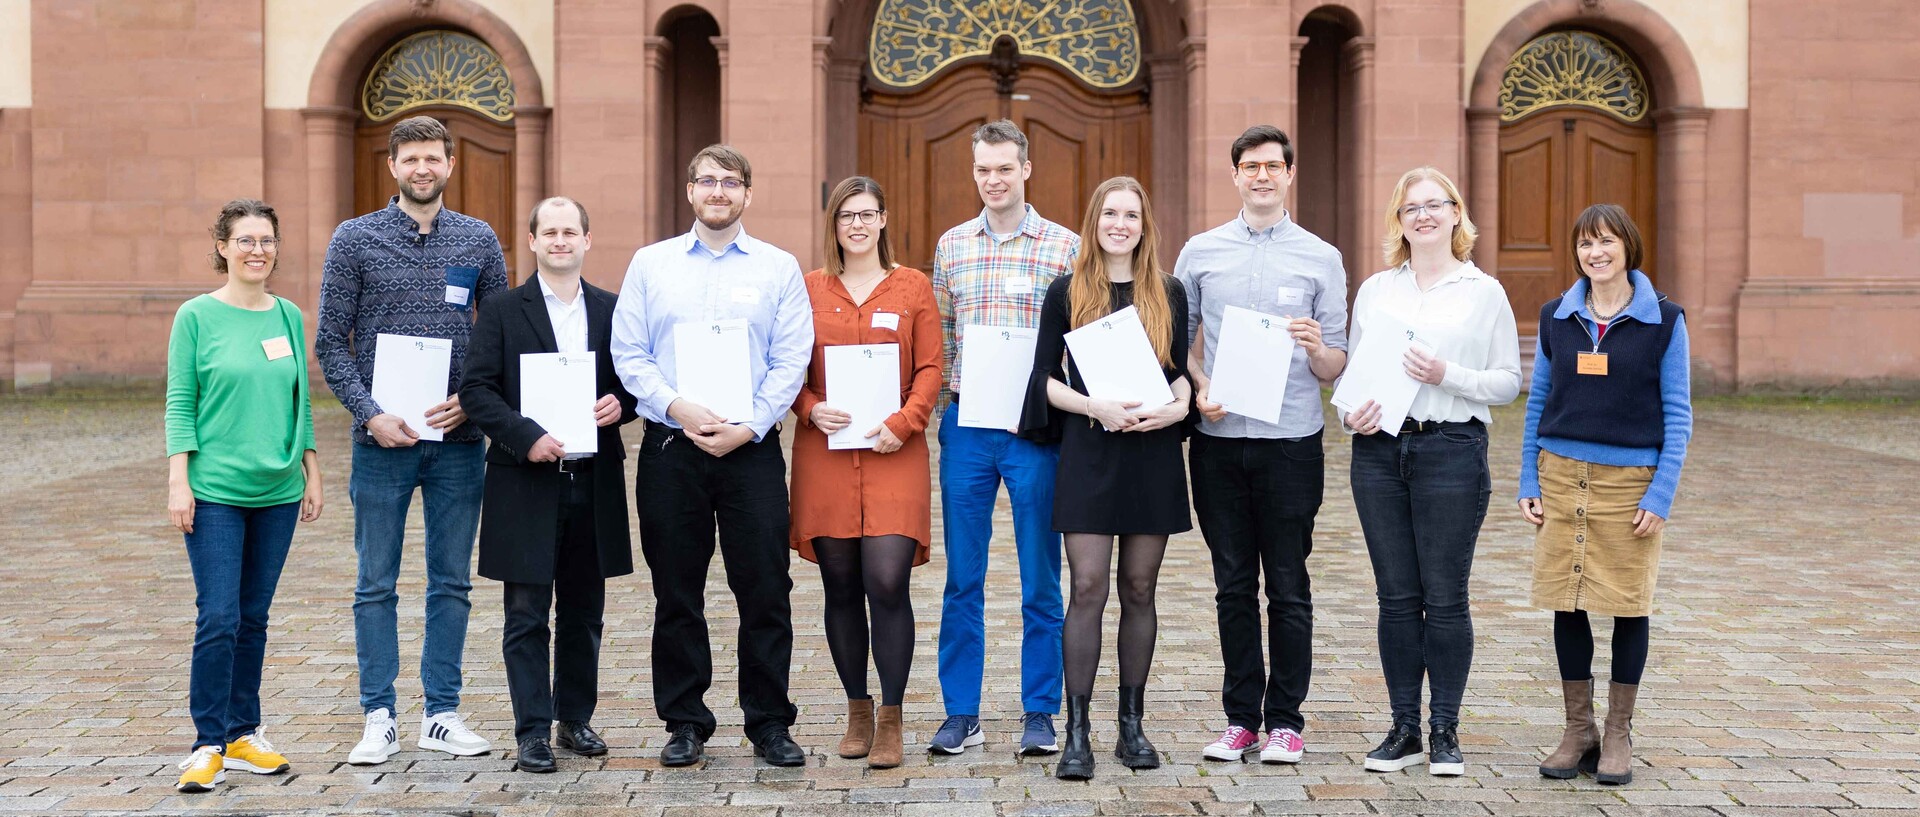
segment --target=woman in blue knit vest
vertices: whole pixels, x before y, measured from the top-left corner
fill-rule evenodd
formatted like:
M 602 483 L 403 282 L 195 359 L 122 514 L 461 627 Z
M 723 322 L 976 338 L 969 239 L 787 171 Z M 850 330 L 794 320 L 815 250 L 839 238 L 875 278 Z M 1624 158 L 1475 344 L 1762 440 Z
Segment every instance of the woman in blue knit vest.
M 1618 785 L 1632 782 L 1631 721 L 1649 644 L 1649 621 L 1662 542 L 1692 429 L 1688 342 L 1683 310 L 1656 290 L 1641 270 L 1642 234 L 1620 206 L 1600 203 L 1581 212 L 1572 231 L 1576 267 L 1583 279 L 1542 307 L 1523 443 L 1518 505 L 1524 517 L 1538 527 L 1533 568 L 1532 604 L 1555 612 L 1554 637 L 1565 699 L 1566 729 L 1559 745 L 1539 766 L 1542 776 L 1567 780 L 1586 770 L 1601 784 Z M 1592 639 L 1589 612 L 1615 617 L 1605 735 L 1599 735 L 1593 718 Z

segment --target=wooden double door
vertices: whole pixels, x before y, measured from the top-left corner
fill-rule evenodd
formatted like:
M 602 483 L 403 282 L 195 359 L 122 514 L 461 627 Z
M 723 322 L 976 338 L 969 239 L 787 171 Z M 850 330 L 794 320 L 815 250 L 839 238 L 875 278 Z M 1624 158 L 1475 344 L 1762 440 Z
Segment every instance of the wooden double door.
M 1061 73 L 1042 66 L 1022 65 L 1010 93 L 1002 93 L 990 68 L 981 63 L 951 71 L 925 89 L 909 95 L 874 94 L 862 103 L 859 133 L 859 168 L 880 182 L 888 197 L 889 233 L 899 261 L 931 273 L 934 245 L 947 229 L 978 214 L 983 207 L 973 180 L 971 138 L 974 129 L 990 120 L 1009 118 L 1028 136 L 1033 171 L 1025 186 L 1027 199 L 1041 215 L 1078 233 L 1093 188 L 1110 176 L 1131 175 L 1148 183 L 1151 173 L 1150 116 L 1145 93 L 1099 94 L 1085 89 Z
M 1613 203 L 1624 207 L 1641 231 L 1645 242 L 1642 270 L 1657 283 L 1657 145 L 1653 127 L 1626 123 L 1602 112 L 1570 107 L 1549 109 L 1502 127 L 1500 134 L 1500 182 L 1498 274 L 1513 307 L 1520 335 L 1536 333 L 1540 307 L 1577 281 L 1571 236 L 1572 224 L 1582 210 L 1594 203 Z
M 524 234 L 524 225 L 516 224 L 515 203 L 514 130 L 511 125 L 498 123 L 462 109 L 436 108 L 413 112 L 431 115 L 445 123 L 455 144 L 453 173 L 443 193 L 443 204 L 454 211 L 487 221 L 501 242 L 510 282 L 518 283 L 513 240 Z M 382 209 L 399 190 L 387 166 L 389 132 L 399 118 L 380 123 L 363 122 L 357 131 L 354 174 L 354 214 L 359 215 Z

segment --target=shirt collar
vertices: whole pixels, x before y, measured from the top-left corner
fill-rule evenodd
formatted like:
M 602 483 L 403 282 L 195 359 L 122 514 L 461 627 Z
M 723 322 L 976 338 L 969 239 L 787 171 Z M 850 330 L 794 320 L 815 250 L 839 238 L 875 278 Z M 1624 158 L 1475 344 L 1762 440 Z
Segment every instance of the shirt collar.
M 1633 287 L 1633 294 L 1626 308 L 1614 318 L 1629 317 L 1646 324 L 1655 325 L 1662 323 L 1659 302 L 1662 298 L 1653 288 L 1649 279 L 1638 269 L 1629 271 L 1629 279 Z M 1587 280 L 1583 275 L 1563 296 L 1554 316 L 1557 320 L 1576 314 L 1589 321 L 1597 321 L 1586 307 L 1586 298 L 1589 287 Z
M 1040 225 L 1040 220 L 1034 207 L 1029 203 L 1024 205 L 1025 209 L 1023 217 L 1014 234 L 1023 234 L 1036 239 L 1043 237 L 1043 231 Z M 987 211 L 984 207 L 977 218 L 976 234 L 994 235 L 990 230 Z
M 713 256 L 711 252 L 704 248 L 700 249 L 711 257 L 718 257 L 726 255 L 728 251 L 737 250 L 744 254 L 752 255 L 758 248 L 759 241 L 749 236 L 743 224 L 732 242 L 727 245 L 718 256 Z M 683 252 L 692 252 L 700 243 L 696 230 L 691 229 L 682 236 L 682 246 Z
M 388 205 L 384 210 L 390 223 L 398 227 L 402 226 L 410 232 L 418 233 L 418 223 L 404 210 L 399 206 L 400 196 L 395 195 L 390 198 Z M 437 210 L 429 225 L 429 234 L 438 232 L 442 224 L 442 220 L 447 211 L 444 201 Z
M 1264 231 L 1256 231 L 1245 218 L 1244 208 L 1236 213 L 1234 220 L 1230 223 L 1236 228 L 1234 236 L 1251 240 L 1278 237 L 1293 225 L 1290 212 L 1283 209 L 1282 218 Z
M 1465 262 L 1457 269 L 1434 284 L 1435 288 L 1444 285 L 1477 277 L 1484 278 L 1489 277 L 1470 260 Z M 1413 276 L 1409 261 L 1402 263 L 1394 272 L 1396 277 L 1404 275 L 1410 280 Z
M 577 291 L 574 301 L 570 304 L 560 299 L 557 295 L 549 286 L 542 276 L 536 272 L 534 277 L 542 293 L 545 300 L 566 309 L 571 309 L 580 305 L 584 294 L 584 285 Z

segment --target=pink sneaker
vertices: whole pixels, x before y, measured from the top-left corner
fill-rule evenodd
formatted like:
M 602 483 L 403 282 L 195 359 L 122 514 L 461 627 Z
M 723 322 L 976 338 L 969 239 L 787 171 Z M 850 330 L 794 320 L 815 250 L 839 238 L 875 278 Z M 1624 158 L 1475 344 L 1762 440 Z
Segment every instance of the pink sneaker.
M 1265 744 L 1260 753 L 1261 762 L 1266 764 L 1299 763 L 1304 753 L 1304 740 L 1298 732 L 1289 728 L 1278 728 L 1270 731 Z
M 1209 760 L 1232 761 L 1241 760 L 1246 752 L 1252 750 L 1258 741 L 1258 734 L 1238 726 L 1231 726 L 1215 741 L 1204 748 L 1203 755 Z

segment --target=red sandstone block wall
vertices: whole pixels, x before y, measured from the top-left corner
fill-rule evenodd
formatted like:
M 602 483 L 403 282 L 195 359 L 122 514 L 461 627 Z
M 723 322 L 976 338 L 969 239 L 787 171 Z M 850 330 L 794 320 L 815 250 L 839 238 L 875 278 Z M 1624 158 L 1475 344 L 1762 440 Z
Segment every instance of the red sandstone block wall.
M 1920 388 L 1920 271 L 1920 161 L 1915 160 L 1911 135 L 1920 129 L 1920 16 L 1911 0 L 1831 0 L 1815 15 L 1796 0 L 1753 0 L 1748 248 L 1750 275 L 1741 291 L 1738 321 L 1739 378 L 1742 388 L 1860 386 Z

